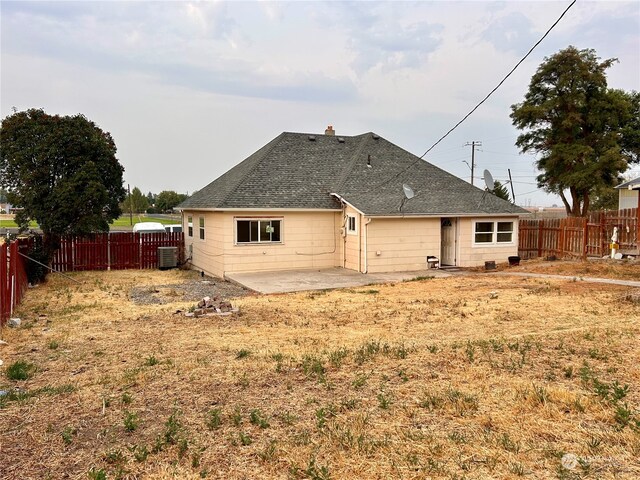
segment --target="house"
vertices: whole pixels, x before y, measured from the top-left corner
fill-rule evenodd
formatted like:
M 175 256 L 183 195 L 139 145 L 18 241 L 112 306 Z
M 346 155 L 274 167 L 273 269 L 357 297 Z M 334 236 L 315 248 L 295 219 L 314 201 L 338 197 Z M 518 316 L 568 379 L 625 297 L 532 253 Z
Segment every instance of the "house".
M 619 192 L 619 199 L 618 210 L 634 208 L 640 208 L 640 177 L 639 177 L 623 183 L 615 187 Z
M 191 252 L 193 268 L 222 277 L 227 273 L 341 267 L 364 273 L 421 270 L 427 268 L 427 256 L 439 257 L 442 265 L 472 266 L 483 265 L 485 261 L 507 261 L 507 257 L 518 255 L 518 217 L 527 212 L 438 168 L 371 132 L 355 136 L 338 136 L 330 126 L 323 135 L 285 132 L 176 207 L 182 211 L 187 252 Z M 408 199 L 402 185 L 413 188 L 414 197 Z

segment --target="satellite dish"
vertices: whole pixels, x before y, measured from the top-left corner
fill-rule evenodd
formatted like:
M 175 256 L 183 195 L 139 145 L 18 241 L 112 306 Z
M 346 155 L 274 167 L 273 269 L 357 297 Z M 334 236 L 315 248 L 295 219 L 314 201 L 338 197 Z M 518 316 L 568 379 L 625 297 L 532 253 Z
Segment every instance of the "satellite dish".
M 485 169 L 483 173 L 483 177 L 484 179 L 485 185 L 488 191 L 492 192 L 494 189 L 495 185 L 494 180 L 490 172 L 486 169 Z
M 416 195 L 411 187 L 405 184 L 402 185 L 402 186 L 405 198 L 403 198 L 399 207 L 399 211 L 401 211 L 403 206 L 407 200 L 413 199 L 412 198 Z
M 410 199 L 414 197 L 415 194 L 414 193 L 413 189 L 409 186 L 405 184 L 402 185 L 402 186 L 406 199 Z

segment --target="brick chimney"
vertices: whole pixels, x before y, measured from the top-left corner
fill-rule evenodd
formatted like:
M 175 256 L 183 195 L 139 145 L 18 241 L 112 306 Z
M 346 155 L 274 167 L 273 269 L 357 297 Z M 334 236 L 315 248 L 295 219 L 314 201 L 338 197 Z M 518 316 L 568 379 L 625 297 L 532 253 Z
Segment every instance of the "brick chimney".
M 335 130 L 334 132 L 333 126 L 329 125 L 325 131 L 325 135 L 334 136 L 335 134 Z

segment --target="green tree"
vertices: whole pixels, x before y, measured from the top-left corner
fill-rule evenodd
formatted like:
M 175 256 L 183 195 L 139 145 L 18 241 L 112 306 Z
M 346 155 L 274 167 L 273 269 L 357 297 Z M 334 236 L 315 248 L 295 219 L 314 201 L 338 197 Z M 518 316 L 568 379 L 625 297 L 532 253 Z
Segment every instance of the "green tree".
M 22 230 L 27 230 L 30 219 L 37 221 L 44 233 L 46 254 L 50 255 L 56 247 L 58 236 L 65 234 L 85 234 L 93 232 L 108 231 L 110 222 L 121 214 L 119 203 L 124 199 L 125 191 L 122 185 L 123 168 L 116 158 L 116 147 L 112 137 L 82 115 L 67 116 L 49 115 L 42 110 L 31 109 L 10 115 L 3 119 L 0 129 L 0 187 L 7 189 L 9 201 L 24 208 L 16 216 L 16 221 Z
M 591 204 L 592 210 L 601 210 L 605 209 L 610 210 L 618 210 L 619 195 L 618 190 L 612 187 L 607 186 L 605 187 L 597 187 L 592 193 L 592 199 Z
M 174 191 L 162 191 L 157 195 L 156 200 L 156 207 L 160 212 L 164 212 L 172 209 L 187 198 L 187 196 L 183 194 L 179 194 Z
M 147 197 L 143 195 L 139 188 L 135 187 L 127 196 L 121 206 L 124 213 L 132 212 L 135 213 L 142 213 L 146 212 L 147 208 L 149 207 L 149 203 Z
M 505 185 L 501 184 L 502 183 L 496 180 L 494 182 L 494 188 L 492 192 L 493 194 L 499 198 L 509 201 L 511 201 L 510 197 L 509 192 Z
M 579 50 L 571 46 L 545 59 L 533 76 L 523 102 L 512 106 L 511 116 L 514 126 L 525 132 L 518 136 L 516 143 L 523 153 L 538 152 L 537 166 L 542 173 L 537 178 L 539 187 L 560 196 L 568 214 L 572 216 L 585 216 L 589 211 L 590 197 L 596 190 L 615 185 L 618 181 L 620 173 L 625 171 L 630 163 L 638 162 L 640 149 L 640 136 L 638 114 L 640 107 L 640 98 L 637 92 L 628 93 L 621 90 L 608 89 L 605 72 L 617 59 L 600 60 L 593 49 Z

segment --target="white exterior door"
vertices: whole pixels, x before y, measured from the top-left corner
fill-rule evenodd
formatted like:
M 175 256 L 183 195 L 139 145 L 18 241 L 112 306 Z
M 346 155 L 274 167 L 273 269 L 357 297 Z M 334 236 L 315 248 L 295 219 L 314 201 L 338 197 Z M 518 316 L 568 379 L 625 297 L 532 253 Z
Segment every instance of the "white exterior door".
M 441 218 L 441 256 L 440 261 L 441 265 L 449 265 L 456 266 L 456 219 L 450 218 Z

